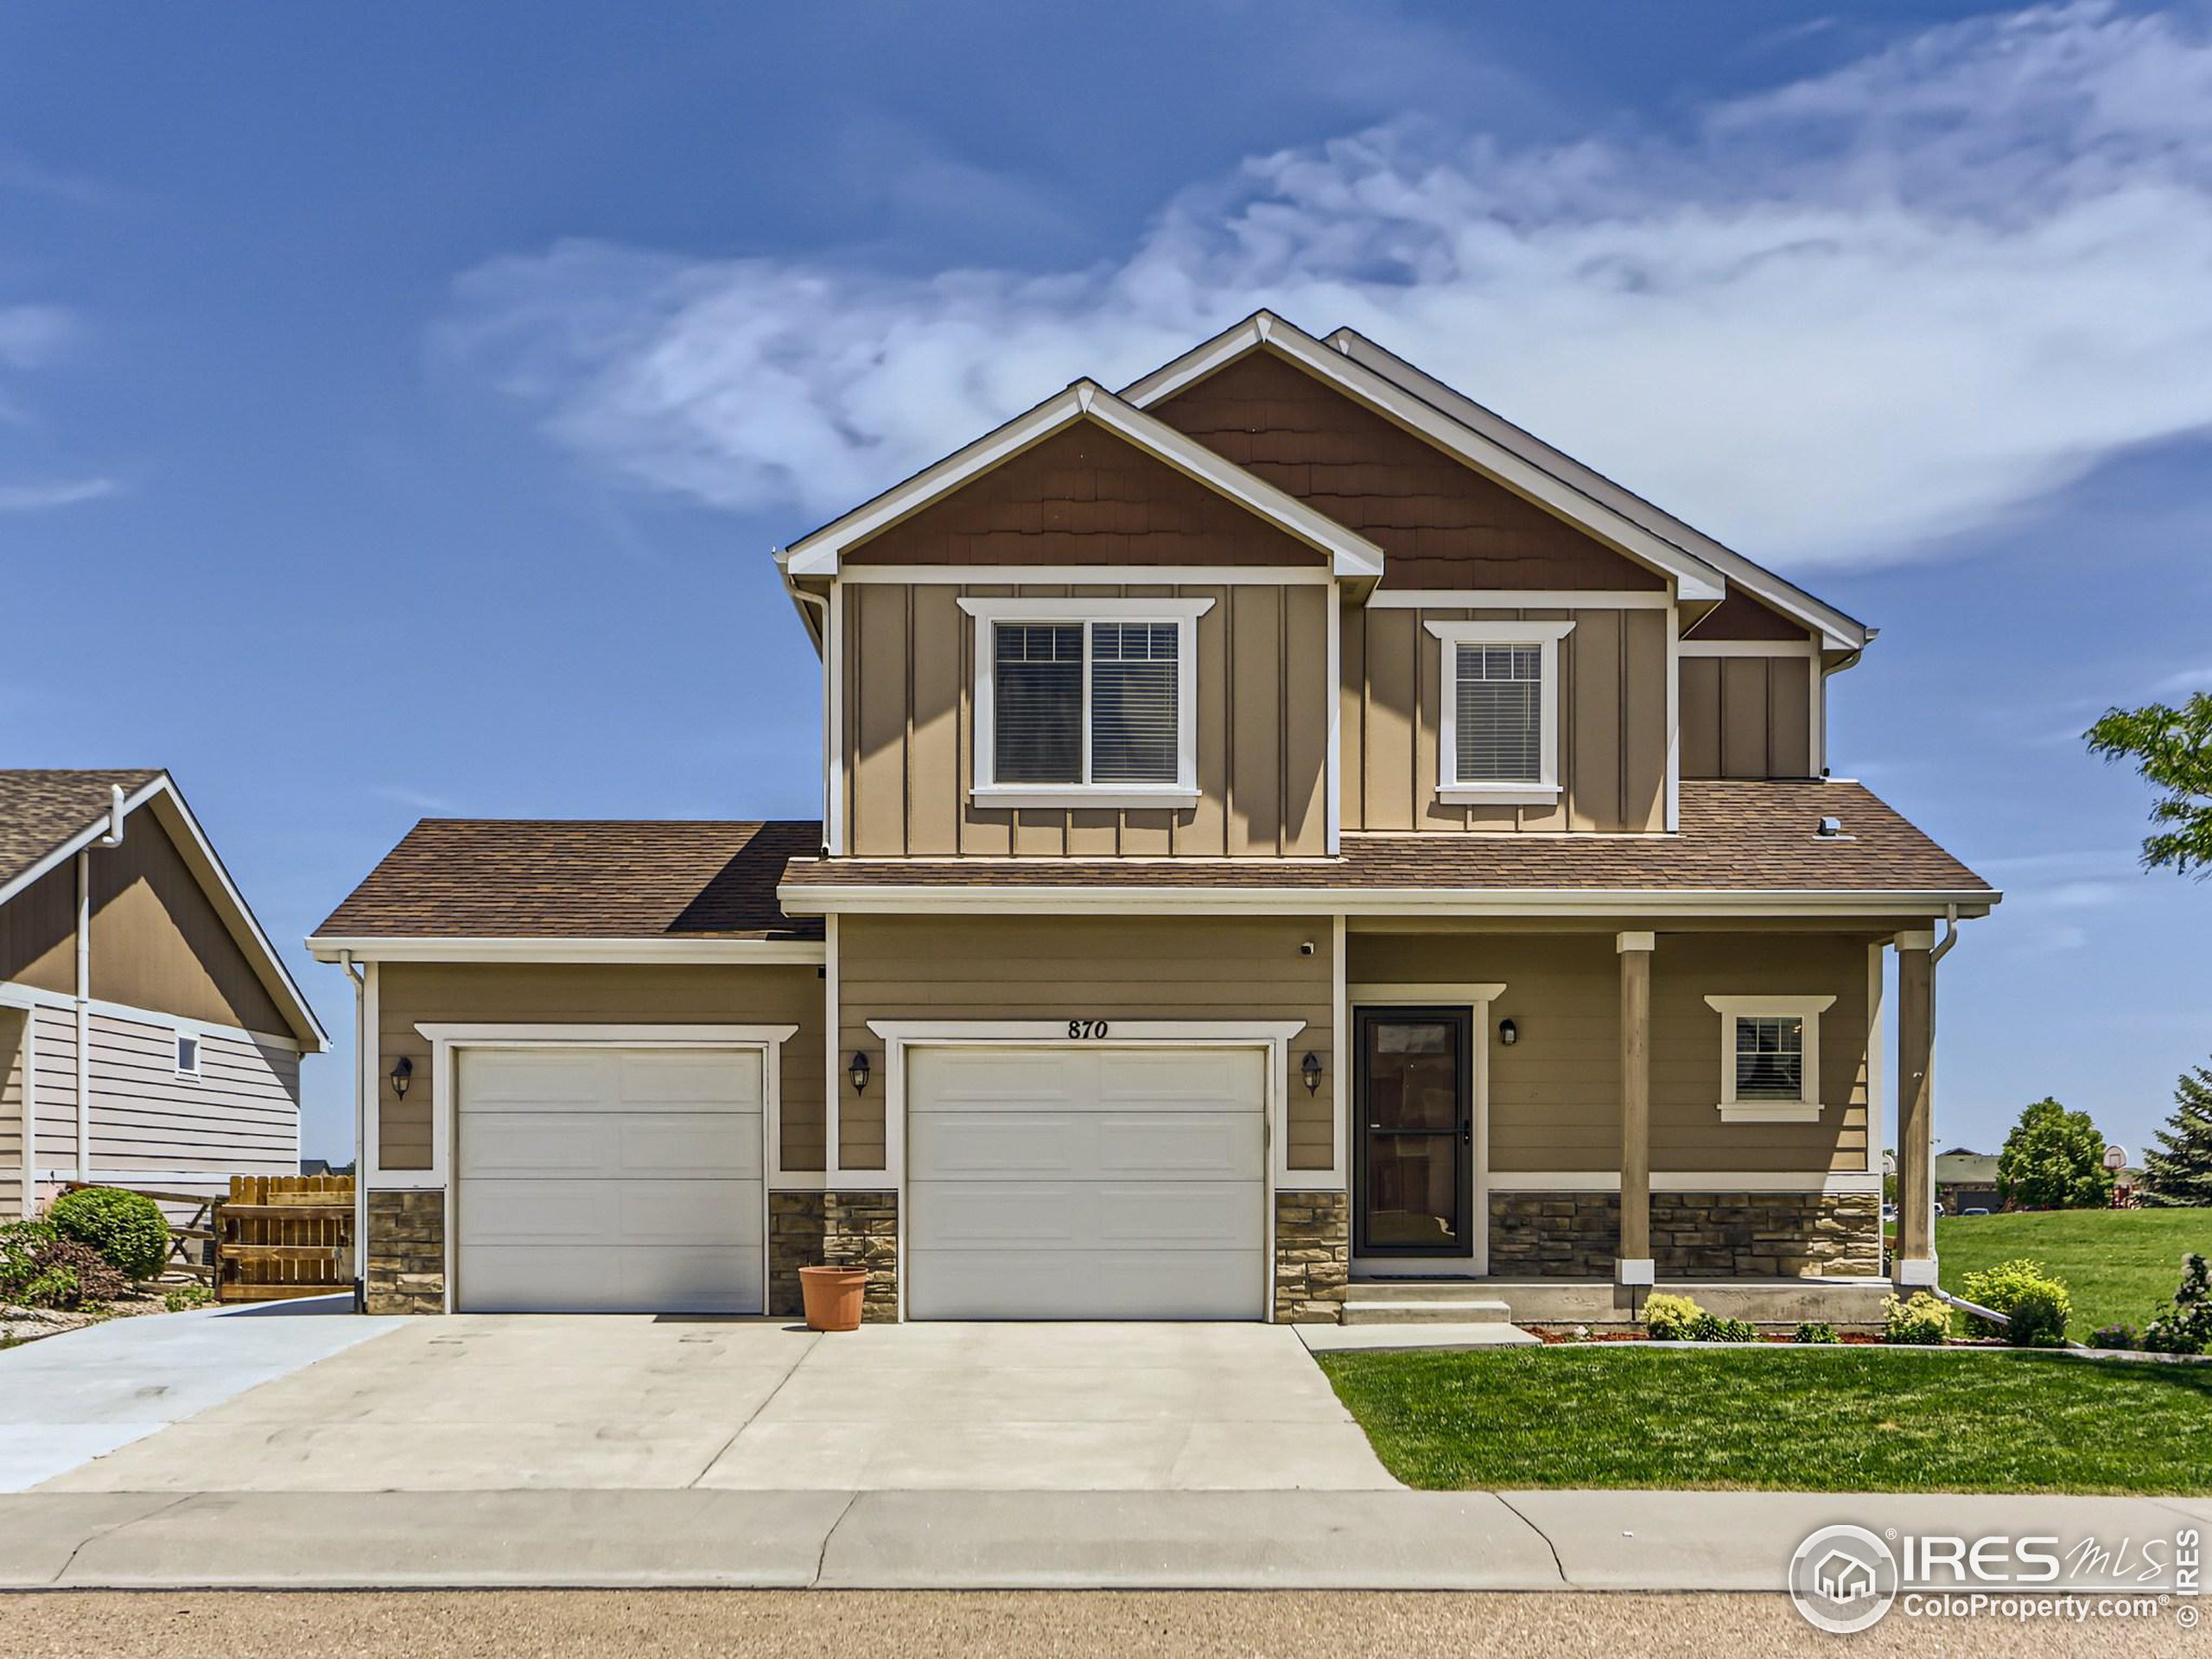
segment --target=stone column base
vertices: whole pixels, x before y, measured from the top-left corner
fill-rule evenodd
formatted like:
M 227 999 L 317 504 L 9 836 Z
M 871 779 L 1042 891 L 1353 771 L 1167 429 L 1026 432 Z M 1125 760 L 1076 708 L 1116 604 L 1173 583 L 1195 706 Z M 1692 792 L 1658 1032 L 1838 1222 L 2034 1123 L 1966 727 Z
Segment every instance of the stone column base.
M 1278 1192 L 1274 1196 L 1274 1319 L 1279 1323 L 1339 1323 L 1349 1278 L 1350 1237 L 1348 1195 L 1342 1192 Z
M 774 1192 L 770 1194 L 770 1254 L 767 1312 L 774 1317 L 801 1317 L 804 1306 L 798 1269 L 813 1264 L 864 1268 L 868 1276 L 863 1300 L 863 1319 L 868 1322 L 894 1322 L 898 1319 L 897 1193 L 890 1192 Z
M 367 1243 L 365 1255 L 363 1311 L 370 1314 L 443 1314 L 446 1311 L 445 1193 L 442 1191 L 371 1191 L 366 1195 Z

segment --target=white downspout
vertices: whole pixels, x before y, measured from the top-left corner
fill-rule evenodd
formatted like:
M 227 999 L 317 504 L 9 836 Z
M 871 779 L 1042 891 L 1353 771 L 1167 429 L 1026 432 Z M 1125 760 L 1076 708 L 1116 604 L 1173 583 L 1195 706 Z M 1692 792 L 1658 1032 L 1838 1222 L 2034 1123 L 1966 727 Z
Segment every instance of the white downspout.
M 91 912 L 90 848 L 79 851 L 75 862 L 76 887 L 74 1010 L 76 1122 L 75 1179 L 80 1183 L 91 1181 L 91 1138 L 92 1124 L 90 1042 L 91 968 L 90 939 Z M 93 845 L 107 849 L 122 845 L 124 830 L 124 789 L 113 785 L 108 827 Z
M 356 964 L 351 951 L 342 951 L 339 963 L 353 983 L 354 993 L 354 1082 L 355 1154 L 353 1165 L 356 1193 L 353 1252 L 353 1273 L 356 1312 L 365 1311 L 366 1233 L 365 1141 L 366 1128 L 366 1097 L 371 1063 L 365 1021 L 365 975 Z

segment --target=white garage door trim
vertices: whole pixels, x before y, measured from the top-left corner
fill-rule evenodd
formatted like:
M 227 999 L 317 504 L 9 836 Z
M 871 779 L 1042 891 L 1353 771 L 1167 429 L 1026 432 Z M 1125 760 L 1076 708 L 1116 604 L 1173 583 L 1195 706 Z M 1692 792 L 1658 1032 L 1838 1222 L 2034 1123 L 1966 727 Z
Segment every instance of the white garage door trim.
M 456 1173 L 451 1158 L 457 1109 L 455 1054 L 463 1048 L 642 1048 L 751 1050 L 763 1054 L 763 1194 L 760 1227 L 764 1264 L 767 1259 L 766 1160 L 779 1133 L 780 1046 L 797 1033 L 797 1025 L 615 1025 L 557 1023 L 467 1024 L 424 1021 L 415 1029 L 431 1044 L 433 1167 L 444 1171 L 443 1208 L 445 1312 L 452 1313 L 457 1279 Z
M 1273 1321 L 1274 1150 L 1284 1133 L 1288 1043 L 1306 1028 L 1304 1020 L 1241 1022 L 1087 1019 L 1073 1020 L 868 1021 L 868 1029 L 885 1044 L 887 1166 L 896 1175 L 899 1319 L 906 1318 L 908 1196 L 906 1160 L 907 1050 L 913 1046 L 1123 1047 L 1221 1047 L 1259 1049 L 1266 1055 L 1265 1122 L 1268 1146 L 1263 1161 L 1263 1264 L 1270 1287 L 1263 1299 L 1264 1319 Z

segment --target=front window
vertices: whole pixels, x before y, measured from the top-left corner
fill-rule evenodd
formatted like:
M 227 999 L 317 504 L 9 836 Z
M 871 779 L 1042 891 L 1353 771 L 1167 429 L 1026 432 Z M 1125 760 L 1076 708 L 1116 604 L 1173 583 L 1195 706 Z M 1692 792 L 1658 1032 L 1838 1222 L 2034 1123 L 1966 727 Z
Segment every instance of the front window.
M 1078 804 L 1124 797 L 1141 805 L 1163 800 L 1176 805 L 1196 792 L 1192 700 L 1195 621 L 1211 601 L 1124 601 L 1087 617 L 1071 601 L 964 600 L 962 605 L 979 620 L 976 764 L 977 798 L 1018 804 Z
M 1452 804 L 1543 804 L 1556 800 L 1559 791 L 1559 646 L 1573 623 L 1431 623 L 1427 630 L 1440 640 L 1443 655 L 1438 787 L 1440 798 Z
M 1803 1019 L 1795 1016 L 1738 1017 L 1736 1020 L 1736 1098 L 1741 1101 L 1802 1101 L 1804 1097 Z
M 1834 996 L 1707 996 L 1705 1001 L 1720 1015 L 1722 1041 L 1720 1115 L 1725 1121 L 1749 1122 L 1814 1122 L 1821 1116 L 1818 1033 L 1821 1014 L 1835 1002 Z

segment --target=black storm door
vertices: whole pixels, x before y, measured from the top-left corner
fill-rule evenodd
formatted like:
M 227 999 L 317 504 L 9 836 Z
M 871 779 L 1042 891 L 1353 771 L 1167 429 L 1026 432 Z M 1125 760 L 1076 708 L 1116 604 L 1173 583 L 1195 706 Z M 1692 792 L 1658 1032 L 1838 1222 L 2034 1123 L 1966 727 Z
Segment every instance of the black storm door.
M 1362 1256 L 1465 1257 L 1471 1255 L 1472 1224 L 1471 1016 L 1466 1008 L 1363 1008 L 1355 1016 L 1359 1063 L 1355 1078 L 1355 1254 Z

